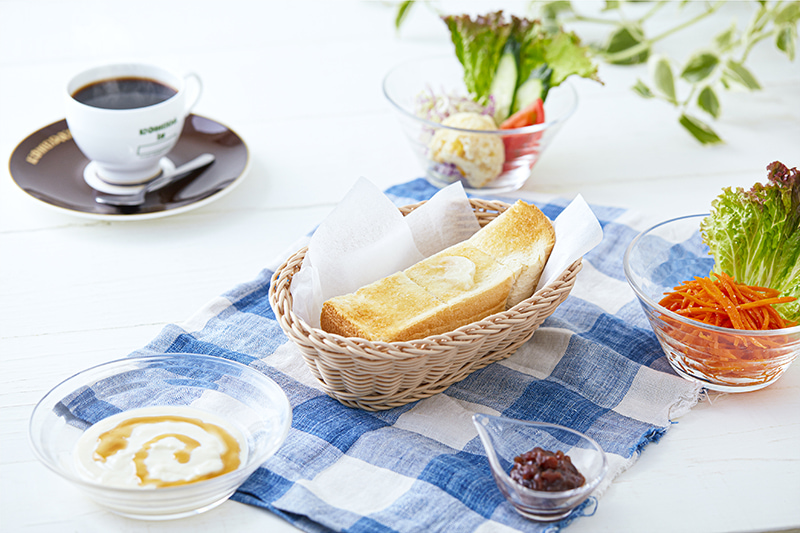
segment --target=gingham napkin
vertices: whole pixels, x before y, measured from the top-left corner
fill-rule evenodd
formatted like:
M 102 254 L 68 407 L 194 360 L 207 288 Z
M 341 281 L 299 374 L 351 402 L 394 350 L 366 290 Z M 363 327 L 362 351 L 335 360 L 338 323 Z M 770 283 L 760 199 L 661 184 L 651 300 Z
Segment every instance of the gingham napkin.
M 301 358 L 299 350 L 286 338 L 276 321 L 267 297 L 272 268 L 265 269 L 259 276 L 212 301 L 184 324 L 167 326 L 139 355 L 154 353 L 202 353 L 232 359 L 263 371 L 284 389 L 293 407 L 293 424 L 285 444 L 234 494 L 234 500 L 266 508 L 306 531 L 386 532 L 453 531 L 553 531 L 564 527 L 576 517 L 591 514 L 598 497 L 619 474 L 632 465 L 646 446 L 664 436 L 673 419 L 688 411 L 697 401 L 701 389 L 674 375 L 623 275 L 622 258 L 626 246 L 647 222 L 624 210 L 591 206 L 604 229 L 604 241 L 584 257 L 583 269 L 569 298 L 542 325 L 531 340 L 510 358 L 486 367 L 434 397 L 388 411 L 370 412 L 346 407 L 324 394 Z M 544 421 L 569 426 L 594 438 L 608 454 L 611 469 L 605 481 L 583 507 L 562 522 L 547 525 L 528 521 L 517 514 L 497 489 L 470 416 L 475 412 L 498 414 L 519 419 Z M 430 198 L 437 190 L 420 179 L 390 188 L 386 193 L 399 206 Z M 569 202 L 563 199 L 526 195 L 553 220 Z

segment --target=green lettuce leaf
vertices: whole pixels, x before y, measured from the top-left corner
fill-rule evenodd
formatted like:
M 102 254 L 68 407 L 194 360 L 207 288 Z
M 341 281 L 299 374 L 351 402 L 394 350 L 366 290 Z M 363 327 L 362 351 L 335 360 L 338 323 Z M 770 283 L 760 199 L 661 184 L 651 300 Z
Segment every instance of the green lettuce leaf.
M 573 74 L 598 81 L 597 72 L 597 67 L 589 57 L 587 48 L 580 45 L 580 40 L 574 33 L 558 32 L 553 38 L 546 50 L 545 57 L 547 63 L 553 70 L 551 81 L 551 86 L 557 86 Z
M 464 80 L 468 90 L 475 101 L 482 103 L 488 98 L 497 67 L 507 42 L 512 42 L 518 51 L 518 71 L 517 88 L 537 73 L 547 72 L 547 86 L 557 86 L 573 74 L 600 81 L 597 75 L 597 67 L 591 59 L 588 47 L 581 46 L 578 35 L 560 29 L 549 33 L 539 21 L 511 16 L 509 21 L 505 19 L 502 10 L 473 18 L 468 15 L 450 15 L 442 17 L 450 32 L 456 55 L 464 70 Z
M 780 291 L 782 296 L 792 296 L 800 298 L 800 172 L 795 168 L 788 168 L 780 162 L 773 162 L 766 168 L 769 172 L 767 185 L 756 183 L 751 190 L 726 188 L 712 203 L 711 214 L 701 222 L 701 234 L 715 259 L 714 271 L 727 273 L 740 283 L 769 287 Z M 790 303 L 774 306 L 786 320 L 800 321 L 800 299 Z
M 540 22 L 512 16 L 512 25 L 511 38 L 515 40 L 519 45 L 519 67 L 518 86 L 528 80 L 532 72 L 546 64 L 546 50 L 551 41 L 547 36 Z
M 464 79 L 467 89 L 476 101 L 481 101 L 488 97 L 493 78 L 505 45 L 512 28 L 510 24 L 504 21 L 503 12 L 499 11 L 471 19 L 469 15 L 448 16 L 442 17 L 450 32 L 457 58 L 464 68 Z

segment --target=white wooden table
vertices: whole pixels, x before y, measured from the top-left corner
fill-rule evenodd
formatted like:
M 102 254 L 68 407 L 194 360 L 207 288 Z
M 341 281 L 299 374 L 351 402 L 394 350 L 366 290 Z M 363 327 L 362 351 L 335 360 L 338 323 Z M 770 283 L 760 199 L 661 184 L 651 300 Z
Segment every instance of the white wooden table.
M 89 366 L 124 356 L 147 343 L 166 324 L 184 320 L 211 298 L 250 278 L 326 215 L 360 175 L 384 188 L 420 176 L 420 171 L 380 91 L 383 74 L 398 61 L 452 50 L 442 23 L 427 8 L 414 9 L 399 37 L 393 30 L 394 8 L 383 2 L 282 2 L 141 0 L 134 2 L 91 0 L 0 0 L 0 153 L 5 162 L 19 141 L 42 126 L 63 118 L 62 91 L 70 75 L 93 65 L 134 59 L 200 73 L 206 89 L 195 111 L 229 125 L 247 141 L 252 159 L 249 175 L 235 191 L 214 203 L 174 217 L 132 222 L 92 221 L 54 210 L 16 188 L 5 166 L 0 174 L 0 522 L 1 531 L 151 531 L 293 531 L 291 526 L 266 511 L 231 501 L 201 516 L 165 523 L 144 523 L 117 517 L 96 506 L 35 460 L 27 440 L 27 421 L 33 406 L 55 383 Z M 756 48 L 751 66 L 766 89 L 756 94 L 726 94 L 722 119 L 715 125 L 728 144 L 703 148 L 679 128 L 671 107 L 641 100 L 629 88 L 645 68 L 600 67 L 605 86 L 578 80 L 579 107 L 542 159 L 525 189 L 571 197 L 580 192 L 591 203 L 634 208 L 667 218 L 705 211 L 723 186 L 748 186 L 766 176 L 765 166 L 774 160 L 800 166 L 800 61 L 790 62 L 765 43 Z M 759 531 L 800 528 L 800 365 L 795 364 L 777 384 L 758 392 L 717 397 L 694 408 L 607 490 L 594 517 L 577 520 L 569 531 Z M 662 44 L 678 57 L 699 45 L 679 37 Z M 468 2 L 462 10 L 495 6 Z

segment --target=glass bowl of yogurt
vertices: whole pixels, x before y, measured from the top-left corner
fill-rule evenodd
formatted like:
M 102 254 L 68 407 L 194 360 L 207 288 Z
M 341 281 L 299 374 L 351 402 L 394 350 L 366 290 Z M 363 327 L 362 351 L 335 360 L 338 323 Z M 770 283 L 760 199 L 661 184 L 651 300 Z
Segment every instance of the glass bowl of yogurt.
M 271 379 L 256 369 L 220 357 L 192 354 L 159 354 L 115 360 L 83 371 L 62 382 L 45 395 L 33 410 L 29 425 L 29 438 L 36 456 L 49 468 L 78 487 L 92 500 L 111 511 L 132 518 L 154 520 L 175 519 L 204 512 L 226 501 L 245 480 L 281 447 L 291 424 L 291 407 L 283 390 Z

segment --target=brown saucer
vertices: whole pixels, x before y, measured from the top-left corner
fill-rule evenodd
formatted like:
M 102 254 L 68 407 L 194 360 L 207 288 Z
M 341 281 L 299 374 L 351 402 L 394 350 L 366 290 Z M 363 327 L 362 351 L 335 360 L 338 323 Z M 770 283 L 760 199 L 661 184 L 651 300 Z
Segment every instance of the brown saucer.
M 20 143 L 12 153 L 9 162 L 10 174 L 18 186 L 29 195 L 49 205 L 79 216 L 104 219 L 137 219 L 163 217 L 194 209 L 218 199 L 231 190 L 244 178 L 249 162 L 248 150 L 242 139 L 226 126 L 207 118 L 192 114 L 187 117 L 179 142 L 167 156 L 175 165 L 179 165 L 205 152 L 214 154 L 216 159 L 206 170 L 195 177 L 181 180 L 147 195 L 144 205 L 133 207 L 120 207 L 95 203 L 95 190 L 84 180 L 84 169 L 89 161 L 80 151 L 72 139 L 65 120 L 58 121 L 35 132 Z

